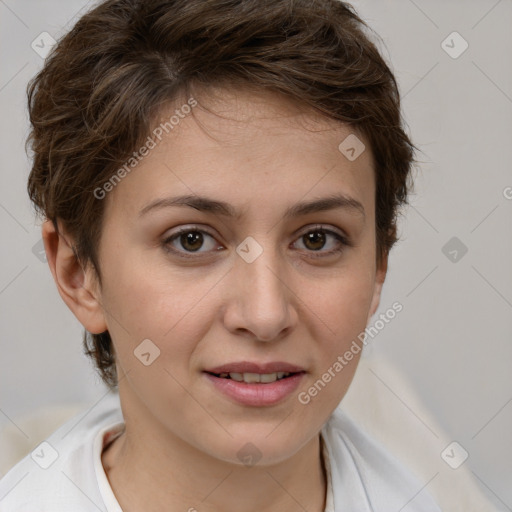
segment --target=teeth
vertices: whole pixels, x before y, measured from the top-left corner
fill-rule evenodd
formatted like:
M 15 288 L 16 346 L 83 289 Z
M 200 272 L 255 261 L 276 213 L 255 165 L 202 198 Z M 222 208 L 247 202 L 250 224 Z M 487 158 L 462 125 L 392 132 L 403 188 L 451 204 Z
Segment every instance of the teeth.
M 240 382 L 253 383 L 271 383 L 281 379 L 290 375 L 290 373 L 286 372 L 279 372 L 266 374 L 248 373 L 241 373 L 232 372 L 228 373 L 221 373 L 218 377 L 224 378 L 228 378 L 228 376 L 233 380 Z
M 260 381 L 260 375 L 256 373 L 245 373 L 244 372 L 243 377 L 244 382 L 249 383 L 259 383 Z

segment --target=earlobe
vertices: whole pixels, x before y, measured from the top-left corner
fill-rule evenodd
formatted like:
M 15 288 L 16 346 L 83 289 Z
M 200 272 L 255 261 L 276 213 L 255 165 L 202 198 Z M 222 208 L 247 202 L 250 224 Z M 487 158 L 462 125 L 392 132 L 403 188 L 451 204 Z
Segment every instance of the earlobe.
M 43 222 L 42 231 L 42 236 L 49 266 L 61 297 L 87 331 L 96 334 L 106 331 L 107 329 L 100 301 L 99 289 L 92 268 L 83 269 L 75 254 L 73 247 L 72 240 L 64 231 L 61 222 L 58 223 L 58 233 L 51 219 Z

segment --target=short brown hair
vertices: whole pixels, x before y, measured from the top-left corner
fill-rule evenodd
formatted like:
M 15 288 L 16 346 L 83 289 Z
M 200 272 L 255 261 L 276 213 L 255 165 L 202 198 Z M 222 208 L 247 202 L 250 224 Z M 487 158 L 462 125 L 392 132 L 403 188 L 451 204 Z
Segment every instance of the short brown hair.
M 28 181 L 28 193 L 37 211 L 55 223 L 58 218 L 75 242 L 74 251 L 82 265 L 92 264 L 101 285 L 101 274 L 97 253 L 105 204 L 93 194 L 133 152 L 150 130 L 150 125 L 159 108 L 196 85 L 207 87 L 228 84 L 232 87 L 250 86 L 281 93 L 331 118 L 352 126 L 368 139 L 374 156 L 376 183 L 376 231 L 377 261 L 381 262 L 397 240 L 396 224 L 399 207 L 406 203 L 415 147 L 404 132 L 399 93 L 395 77 L 367 33 L 369 28 L 350 4 L 335 0 L 107 0 L 83 16 L 57 44 L 41 70 L 29 83 L 27 90 L 31 131 L 27 141 L 33 152 L 33 165 Z M 85 331 L 83 341 L 86 354 L 92 357 L 103 380 L 111 388 L 118 386 L 112 341 L 108 332 L 92 334 Z

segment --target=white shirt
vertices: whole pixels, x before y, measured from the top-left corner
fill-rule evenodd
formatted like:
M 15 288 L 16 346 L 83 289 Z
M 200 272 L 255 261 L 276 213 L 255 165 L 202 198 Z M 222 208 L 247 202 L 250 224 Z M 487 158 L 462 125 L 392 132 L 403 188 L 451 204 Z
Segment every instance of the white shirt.
M 101 454 L 104 448 L 122 432 L 124 424 L 118 396 L 114 394 L 108 396 L 90 410 L 76 416 L 63 425 L 28 455 L 15 465 L 0 481 L 0 512 L 123 512 L 110 486 L 101 461 Z M 325 512 L 429 512 L 442 512 L 423 488 L 423 484 L 414 477 L 396 460 L 373 441 L 338 407 L 321 430 L 322 444 L 327 473 L 327 491 Z

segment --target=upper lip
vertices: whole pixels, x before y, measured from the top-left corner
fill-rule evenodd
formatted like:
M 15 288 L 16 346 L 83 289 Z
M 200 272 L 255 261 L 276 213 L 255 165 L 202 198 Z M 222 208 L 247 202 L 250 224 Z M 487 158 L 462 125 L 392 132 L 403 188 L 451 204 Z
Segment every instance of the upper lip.
M 209 373 L 219 374 L 224 373 L 247 373 L 266 374 L 279 372 L 294 373 L 306 371 L 299 366 L 284 362 L 278 362 L 259 363 L 244 361 L 234 362 L 225 364 L 204 370 Z

